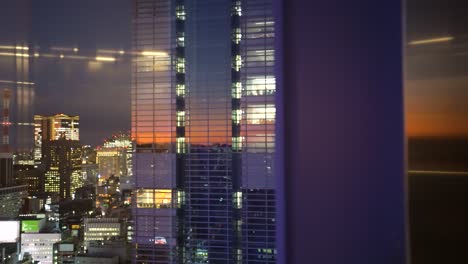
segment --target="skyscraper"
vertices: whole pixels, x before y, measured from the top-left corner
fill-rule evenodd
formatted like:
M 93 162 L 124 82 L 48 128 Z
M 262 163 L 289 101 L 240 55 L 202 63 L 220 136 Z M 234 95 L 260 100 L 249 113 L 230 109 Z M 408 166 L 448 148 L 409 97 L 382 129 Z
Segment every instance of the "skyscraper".
M 99 173 L 101 177 L 108 177 L 112 175 L 119 177 L 124 174 L 124 171 L 126 171 L 125 150 L 120 149 L 116 148 L 104 148 L 97 150 L 97 155 L 96 162 L 99 167 Z
M 204 1 L 136 0 L 133 45 L 137 55 L 133 62 L 132 101 L 132 135 L 137 144 L 134 161 L 135 196 L 134 207 L 136 263 L 153 261 L 165 263 L 274 263 L 276 255 L 275 244 L 275 195 L 273 175 L 275 108 L 274 95 L 275 91 L 274 60 L 274 25 L 271 2 L 267 0 L 208 0 Z
M 65 137 L 66 139 L 71 140 L 79 141 L 79 116 L 73 116 L 62 114 L 58 114 L 50 116 L 34 115 L 34 159 L 36 164 L 39 164 L 42 157 L 42 145 L 43 141 L 50 141 L 57 140 L 61 137 Z
M 81 170 L 81 146 L 79 141 L 67 139 L 63 137 L 57 140 L 47 141 L 43 141 L 42 151 L 43 155 L 42 161 L 45 167 L 44 190 L 45 192 L 58 193 L 61 199 L 68 199 L 72 198 L 76 189 L 83 186 L 83 182 Z

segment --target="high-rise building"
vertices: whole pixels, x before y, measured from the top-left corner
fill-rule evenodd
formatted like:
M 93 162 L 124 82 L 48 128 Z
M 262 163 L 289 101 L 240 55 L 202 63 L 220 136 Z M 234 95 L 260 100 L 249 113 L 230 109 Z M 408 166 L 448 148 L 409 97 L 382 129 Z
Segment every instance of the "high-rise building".
M 35 162 L 39 164 L 41 160 L 42 156 L 42 143 L 45 141 L 53 141 L 63 137 L 69 140 L 79 141 L 79 116 L 71 116 L 63 114 L 57 114 L 52 116 L 48 116 L 34 115 L 34 158 Z
M 135 254 L 134 263 L 152 262 L 169 263 L 274 263 L 276 259 L 275 234 L 275 193 L 273 177 L 273 159 L 275 136 L 274 24 L 271 0 L 209 0 L 205 1 L 185 0 L 135 0 L 134 34 L 133 43 L 136 56 L 133 61 L 132 102 L 132 136 L 136 143 L 134 162 L 134 195 L 133 210 Z
M 126 133 L 117 133 L 110 138 L 105 141 L 101 149 L 101 150 L 112 149 L 120 151 L 119 155 L 122 164 L 120 165 L 121 169 L 120 175 L 125 176 L 132 176 L 132 164 L 133 164 L 132 160 L 134 147 L 131 138 L 130 134 Z
M 104 177 L 106 178 L 112 175 L 119 177 L 122 175 L 126 175 L 127 168 L 126 157 L 126 153 L 125 149 L 115 148 L 102 148 L 97 150 L 96 159 L 96 163 L 98 164 L 99 172 L 100 177 Z
M 276 82 L 274 66 L 274 40 L 275 34 L 274 27 L 273 0 L 241 0 L 236 10 L 240 19 L 239 28 L 234 29 L 237 33 L 240 29 L 241 34 L 239 55 L 242 62 L 240 70 L 240 82 L 241 88 L 239 113 L 233 115 L 233 123 L 239 123 L 241 145 L 236 154 L 240 159 L 239 172 L 239 188 L 234 196 L 239 202 L 235 202 L 239 208 L 241 226 L 237 231 L 242 234 L 239 240 L 242 251 L 241 260 L 245 263 L 276 263 L 276 253 L 275 210 L 276 206 L 275 185 L 273 171 L 274 167 L 275 135 L 275 125 L 276 109 L 275 102 Z M 241 121 L 234 117 L 241 115 Z M 234 93 L 238 97 L 238 87 Z
M 22 165 L 18 164 L 13 166 L 14 181 L 18 185 L 28 185 L 28 190 L 30 194 L 36 194 L 41 192 L 43 184 L 42 180 L 43 180 L 42 174 L 40 170 L 34 165 Z
M 75 190 L 83 186 L 83 180 L 81 170 L 81 146 L 79 141 L 67 139 L 63 137 L 56 140 L 42 142 L 42 162 L 45 168 L 44 187 L 44 192 L 58 193 L 61 199 L 66 199 L 73 198 L 72 194 L 74 194 Z
M 44 175 L 42 183 L 42 191 L 60 194 L 61 199 L 71 198 L 75 190 L 83 185 L 83 176 L 81 170 L 81 163 L 82 165 L 81 154 L 82 148 L 79 142 L 79 116 L 71 116 L 63 114 L 58 114 L 49 116 L 34 115 L 35 124 L 34 137 L 35 146 L 34 147 L 34 157 L 35 165 L 42 168 Z

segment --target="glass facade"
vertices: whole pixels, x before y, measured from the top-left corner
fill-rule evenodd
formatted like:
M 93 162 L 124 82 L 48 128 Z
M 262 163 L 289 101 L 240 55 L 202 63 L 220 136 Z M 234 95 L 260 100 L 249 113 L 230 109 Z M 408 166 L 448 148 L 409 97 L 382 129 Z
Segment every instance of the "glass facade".
M 274 24 L 272 0 L 241 0 L 242 13 L 240 21 L 242 37 L 240 47 L 240 55 L 243 61 L 242 69 L 240 73 L 242 88 L 240 103 L 242 114 L 240 133 L 242 141 L 242 178 L 241 183 L 243 202 L 241 211 L 242 227 L 242 259 L 244 263 L 275 263 L 276 259 L 275 234 L 275 185 L 273 173 L 274 164 L 273 164 L 275 145 L 275 116 L 276 112 L 275 103 L 274 44 Z
M 274 130 L 275 122 L 274 29 L 271 0 L 210 0 L 200 1 L 190 0 L 178 1 L 135 0 L 133 51 L 132 106 L 132 137 L 136 144 L 133 166 L 135 186 L 133 207 L 135 256 L 134 263 L 274 263 L 276 258 L 275 239 L 275 196 L 273 176 Z
M 186 140 L 188 145 L 184 170 L 184 185 L 187 199 L 186 203 L 184 229 L 184 243 L 186 250 L 186 263 L 232 263 L 233 256 L 232 201 L 232 190 L 231 111 L 231 55 L 230 32 L 231 21 L 230 12 L 231 0 L 209 0 L 205 1 L 185 0 L 187 14 L 185 38 L 186 42 L 186 64 L 187 85 L 185 109 L 186 113 Z
M 176 5 L 174 1 L 166 0 L 135 0 L 133 24 L 133 51 L 134 55 L 132 63 L 132 138 L 136 143 L 133 161 L 134 188 L 133 205 L 134 236 L 133 241 L 135 249 L 133 263 L 177 263 L 177 207 L 175 194 L 177 193 L 176 176 L 176 152 L 184 151 L 184 144 L 183 137 L 176 137 L 176 110 L 177 106 L 176 87 L 183 86 L 183 75 L 179 60 L 178 72 L 176 75 L 176 29 L 175 25 Z M 160 196 L 169 196 L 169 199 L 160 199 Z
M 61 199 L 73 198 L 75 190 L 83 186 L 83 181 L 81 169 L 81 146 L 78 141 L 62 139 L 42 142 L 43 161 L 42 159 L 45 169 L 44 192 L 58 193 Z

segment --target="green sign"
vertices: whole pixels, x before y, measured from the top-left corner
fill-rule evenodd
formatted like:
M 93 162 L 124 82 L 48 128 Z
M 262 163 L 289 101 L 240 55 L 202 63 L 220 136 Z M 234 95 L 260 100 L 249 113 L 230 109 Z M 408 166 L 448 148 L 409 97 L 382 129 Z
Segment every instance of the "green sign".
M 39 232 L 39 230 L 40 220 L 23 220 L 22 223 L 21 231 L 25 233 L 35 233 Z

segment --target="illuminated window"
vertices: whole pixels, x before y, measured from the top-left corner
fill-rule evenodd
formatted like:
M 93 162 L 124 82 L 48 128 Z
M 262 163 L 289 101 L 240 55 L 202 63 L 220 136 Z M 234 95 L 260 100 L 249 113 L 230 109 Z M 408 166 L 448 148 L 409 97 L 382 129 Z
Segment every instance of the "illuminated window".
M 181 97 L 185 96 L 185 84 L 177 84 L 176 87 L 176 95 L 179 96 L 183 96 Z
M 233 151 L 240 151 L 242 148 L 242 137 L 232 137 L 232 147 Z
M 275 89 L 276 81 L 274 76 L 264 76 L 262 77 L 250 78 L 247 80 L 246 89 L 246 94 L 250 96 L 267 95 L 271 95 L 275 93 Z
M 241 1 L 235 1 L 235 2 L 232 8 L 232 15 L 236 15 L 241 16 L 242 14 Z
M 156 208 L 171 208 L 172 196 L 172 191 L 170 190 L 155 190 L 155 202 Z
M 183 191 L 178 191 L 177 194 L 178 192 L 177 198 L 178 204 L 179 206 L 185 204 L 185 192 Z
M 176 18 L 181 20 L 185 20 L 185 17 L 186 15 L 184 6 L 177 6 L 176 9 Z
M 233 61 L 233 69 L 236 69 L 234 70 L 239 71 L 241 69 L 242 65 L 242 59 L 240 55 L 236 55 Z
M 247 124 L 274 124 L 275 120 L 275 116 L 276 110 L 274 105 L 272 104 L 268 104 L 264 105 L 254 105 L 247 108 Z
M 234 82 L 232 85 L 232 98 L 239 99 L 241 98 L 242 87 L 242 83 L 240 82 Z
M 236 124 L 240 124 L 240 122 L 242 118 L 242 110 L 236 109 L 234 110 L 232 110 L 232 121 Z
M 241 41 L 242 35 L 241 30 L 240 28 L 236 28 L 232 31 L 234 31 L 232 35 L 232 39 L 235 44 L 239 44 Z
M 176 122 L 178 127 L 181 127 L 185 126 L 185 111 L 178 111 L 176 115 Z
M 180 73 L 185 73 L 185 58 L 179 58 L 181 57 L 177 58 L 176 69 L 177 72 Z
M 137 208 L 172 208 L 172 191 L 169 189 L 140 189 L 137 193 Z
M 233 199 L 234 207 L 238 209 L 242 208 L 242 192 L 236 192 L 234 193 L 233 194 Z
M 177 138 L 176 147 L 176 152 L 180 154 L 186 152 L 185 139 L 184 137 L 179 137 L 181 138 Z
M 154 206 L 154 191 L 150 189 L 142 189 L 137 191 L 137 207 L 140 208 L 153 208 Z
M 182 47 L 184 47 L 185 41 L 185 36 L 184 32 L 177 32 L 177 46 Z

